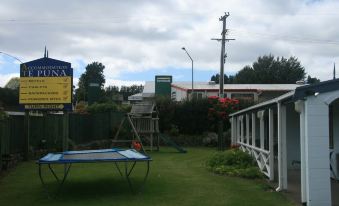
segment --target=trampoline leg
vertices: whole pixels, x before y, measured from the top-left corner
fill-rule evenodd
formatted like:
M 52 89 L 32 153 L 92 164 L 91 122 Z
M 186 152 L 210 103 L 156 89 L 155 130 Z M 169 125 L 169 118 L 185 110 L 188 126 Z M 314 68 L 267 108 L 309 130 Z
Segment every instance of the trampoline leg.
M 139 193 L 142 192 L 143 189 L 149 174 L 150 162 L 151 161 L 147 161 L 147 171 L 141 186 L 140 185 Z
M 125 175 L 128 182 L 130 188 L 133 194 L 134 191 L 131 183 L 131 182 L 129 178 L 129 173 L 130 175 L 131 171 L 128 171 L 128 163 L 126 160 L 125 165 Z
M 56 174 L 52 168 L 50 164 L 48 164 L 48 166 L 51 172 L 57 181 L 58 183 L 60 181 Z
M 68 166 L 66 165 L 68 164 L 64 164 L 64 176 L 60 184 L 59 185 L 58 191 L 57 192 L 57 196 L 61 191 L 62 187 L 68 175 L 72 164 L 70 162 Z
M 51 197 L 48 191 L 48 189 L 43 179 L 42 174 L 42 166 L 43 165 L 39 164 L 39 177 L 43 187 L 43 189 L 47 195 L 47 196 L 50 200 Z
M 129 177 L 136 164 L 136 161 L 134 161 L 134 162 L 129 172 L 128 171 L 128 175 Z
M 121 171 L 119 166 L 118 166 L 117 162 L 114 162 L 115 165 L 120 175 L 123 177 L 123 175 Z
M 135 160 L 131 168 L 132 169 L 128 169 L 128 162 L 125 162 L 125 172 L 126 178 L 128 182 L 130 188 L 133 193 L 134 191 L 134 190 L 131 182 L 129 177 L 131 174 L 136 164 L 136 162 Z M 138 190 L 139 194 L 142 191 L 148 177 L 149 173 L 150 165 L 150 161 L 147 161 L 147 169 L 146 174 L 140 187 Z

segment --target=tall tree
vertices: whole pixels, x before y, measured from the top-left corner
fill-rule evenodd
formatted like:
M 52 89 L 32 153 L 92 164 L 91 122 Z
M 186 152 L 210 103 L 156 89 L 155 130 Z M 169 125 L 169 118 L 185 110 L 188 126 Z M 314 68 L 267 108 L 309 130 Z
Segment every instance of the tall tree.
M 117 86 L 109 86 L 105 88 L 104 95 L 104 99 L 103 97 L 102 101 L 107 102 L 108 102 L 118 99 L 120 95 L 119 91 L 119 87 Z
M 223 78 L 225 79 L 224 83 L 228 83 L 230 84 L 234 83 L 239 84 L 294 84 L 300 80 L 304 80 L 306 75 L 304 67 L 301 64 L 299 60 L 295 57 L 286 58 L 282 57 L 275 57 L 271 54 L 258 57 L 258 59 L 250 66 L 246 66 L 241 70 L 234 76 L 230 76 L 227 78 Z M 308 76 L 307 81 L 309 84 L 321 81 L 315 77 Z M 211 76 L 211 80 L 215 80 L 216 83 L 219 83 L 219 74 Z
M 2 88 L 0 86 L 0 107 L 11 108 L 18 107 L 19 101 L 19 91 L 18 89 Z
M 6 83 L 5 88 L 14 89 L 19 89 L 20 83 L 20 78 L 18 77 L 14 77 L 12 78 Z
M 235 81 L 236 83 L 240 83 L 255 84 L 257 79 L 255 71 L 249 66 L 245 66 L 242 70 L 239 71 L 235 77 Z
M 279 57 L 275 58 L 272 54 L 258 57 L 257 61 L 253 63 L 252 67 L 250 66 L 246 66 L 235 75 L 234 83 L 245 84 L 251 84 L 255 83 L 260 84 L 292 84 L 296 83 L 296 81 L 305 79 L 305 72 L 304 68 L 301 64 L 296 57 L 291 57 L 287 59 L 283 57 Z
M 143 91 L 143 86 L 141 85 L 131 85 L 133 86 L 128 87 L 130 86 L 121 86 L 120 90 L 120 94 L 123 95 L 123 99 L 126 100 L 128 100 L 128 96 L 135 94 L 140 93 Z
M 87 65 L 84 73 L 80 76 L 78 86 L 78 90 L 77 88 L 76 93 L 77 101 L 86 100 L 87 100 L 88 96 L 88 88 L 90 84 L 90 83 L 94 83 L 99 84 L 100 89 L 101 87 L 101 92 L 103 92 L 103 88 L 105 83 L 105 78 L 103 72 L 105 68 L 105 66 L 101 63 L 97 62 L 93 62 L 93 63 Z
M 228 76 L 225 74 L 224 75 L 224 84 L 229 84 L 233 83 L 233 77 L 232 75 Z M 217 74 L 213 75 L 212 76 L 210 80 L 210 81 L 214 81 L 216 84 L 219 84 L 219 80 L 220 76 L 218 72 Z
M 307 83 L 310 84 L 319 83 L 320 81 L 321 80 L 315 77 L 312 78 L 309 74 L 307 78 Z

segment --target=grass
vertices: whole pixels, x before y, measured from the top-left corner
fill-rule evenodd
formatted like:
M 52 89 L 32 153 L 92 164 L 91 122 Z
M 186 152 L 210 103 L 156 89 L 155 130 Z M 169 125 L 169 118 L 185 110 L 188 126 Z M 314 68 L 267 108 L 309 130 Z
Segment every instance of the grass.
M 59 197 L 55 199 L 48 199 L 43 190 L 38 175 L 37 166 L 33 161 L 21 163 L 12 171 L 0 179 L 0 205 L 50 205 L 48 206 L 61 205 L 65 206 L 72 205 L 100 205 L 125 206 L 136 205 L 140 206 L 145 205 L 155 205 L 159 206 L 172 205 L 178 205 L 182 206 L 191 205 L 276 205 L 294 205 L 280 193 L 272 192 L 262 181 L 257 181 L 231 177 L 220 176 L 207 171 L 204 165 L 206 160 L 216 150 L 203 148 L 189 148 L 188 153 L 184 154 L 177 153 L 168 148 L 161 148 L 161 152 L 156 152 L 150 153 L 153 159 L 149 178 L 142 193 L 140 194 L 132 194 L 129 189 L 126 181 L 119 176 L 112 164 L 105 163 L 103 164 L 94 163 L 90 164 L 74 164 L 71 169 L 70 174 Z M 141 181 L 141 177 L 146 168 L 139 165 L 133 173 L 134 181 L 138 185 Z M 45 170 L 47 181 L 52 182 L 52 176 Z M 53 189 L 57 185 L 53 183 L 49 183 L 48 186 Z M 59 172 L 63 168 L 57 168 Z

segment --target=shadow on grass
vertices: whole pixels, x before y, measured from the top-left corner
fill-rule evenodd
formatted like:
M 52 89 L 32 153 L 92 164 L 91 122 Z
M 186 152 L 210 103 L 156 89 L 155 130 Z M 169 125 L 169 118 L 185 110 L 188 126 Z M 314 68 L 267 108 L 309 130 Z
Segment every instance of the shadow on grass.
M 60 193 L 56 196 L 58 188 L 58 184 L 55 182 L 51 182 L 45 185 L 48 187 L 49 194 L 53 197 L 49 199 L 60 201 L 61 200 L 72 200 L 70 201 L 79 200 L 83 201 L 86 200 L 91 200 L 98 197 L 103 198 L 113 198 L 115 197 L 120 199 L 123 198 L 134 198 L 140 196 L 144 194 L 161 192 L 166 192 L 166 187 L 159 189 L 161 185 L 165 185 L 158 179 L 153 181 L 149 180 L 142 186 L 143 180 L 140 178 L 131 178 L 131 182 L 133 187 L 133 192 L 128 184 L 127 180 L 123 177 L 110 178 L 104 177 L 106 178 L 85 179 L 81 180 L 79 179 L 66 181 L 63 186 Z M 48 199 L 48 195 L 44 193 L 45 198 Z M 155 191 L 154 188 L 159 188 Z

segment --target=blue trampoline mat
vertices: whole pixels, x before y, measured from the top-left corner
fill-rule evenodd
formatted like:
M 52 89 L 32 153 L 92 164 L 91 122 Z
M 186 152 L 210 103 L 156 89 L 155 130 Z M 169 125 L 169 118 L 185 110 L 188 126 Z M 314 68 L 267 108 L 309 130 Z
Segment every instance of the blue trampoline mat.
M 112 161 L 149 161 L 152 159 L 145 155 L 140 153 L 133 149 L 129 149 L 125 150 L 121 149 L 116 149 L 111 149 L 94 150 L 72 151 L 68 151 L 60 153 L 50 153 L 38 160 L 38 164 L 48 163 L 46 164 L 55 163 L 65 163 L 89 162 Z

